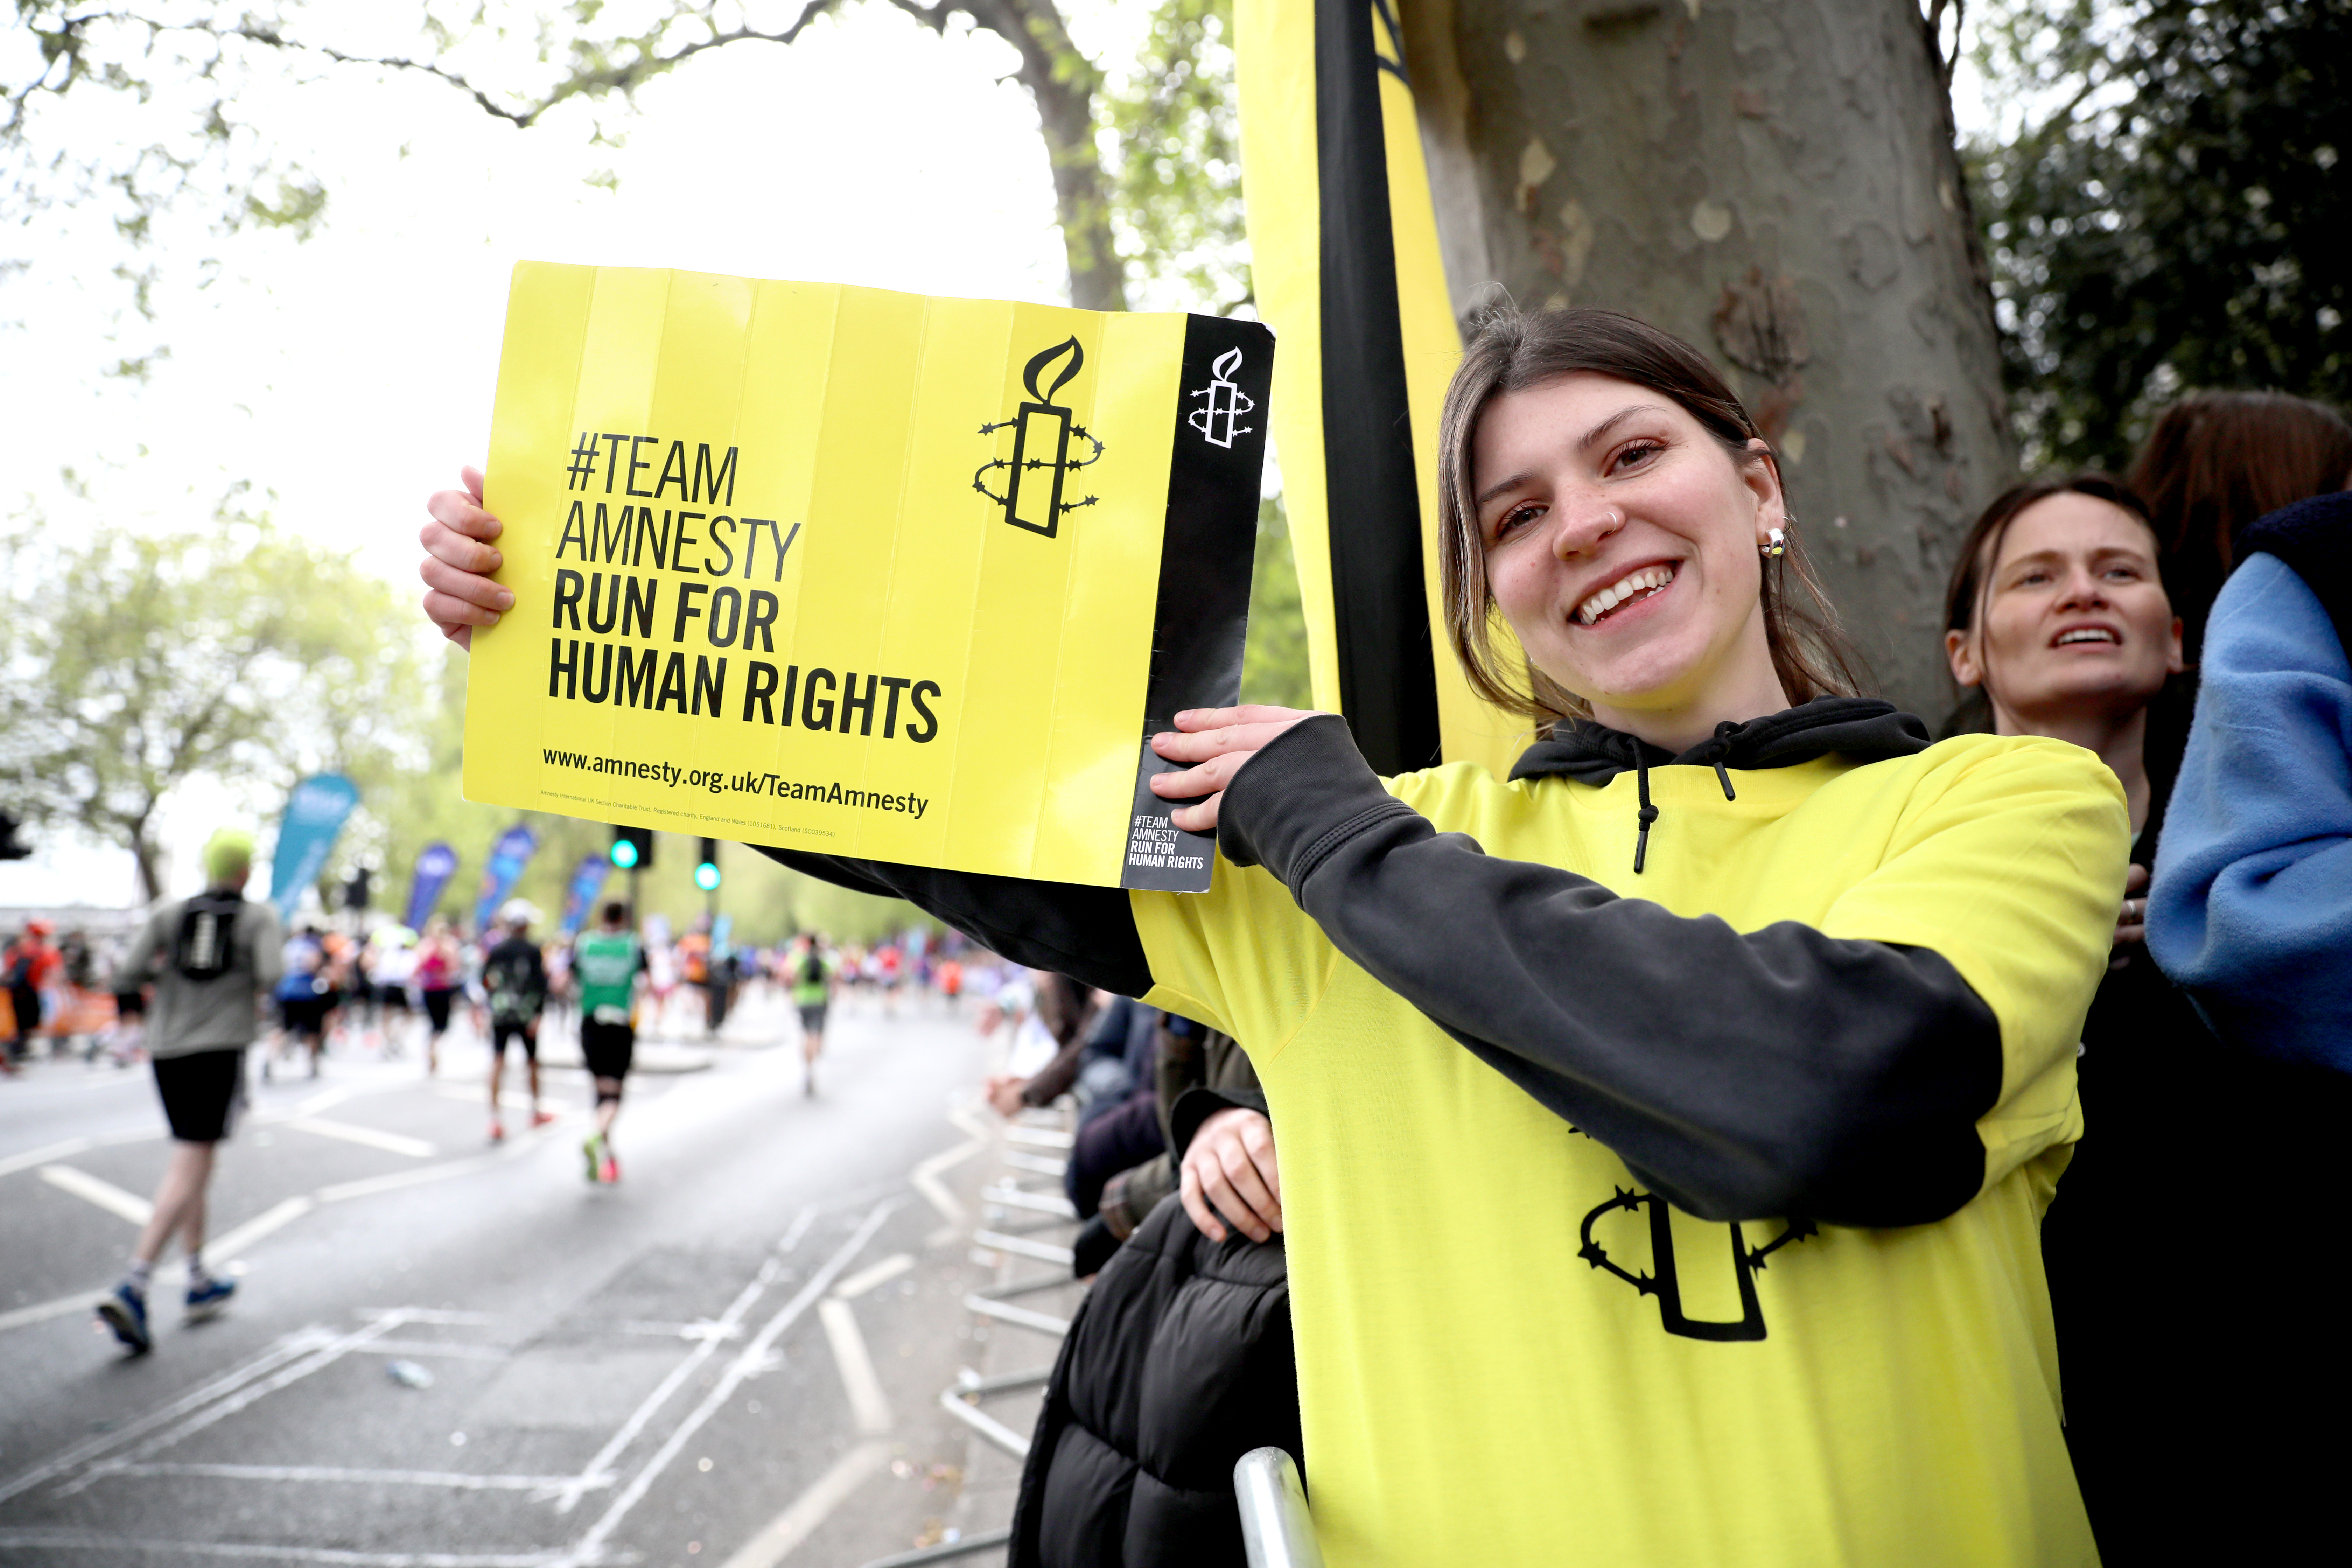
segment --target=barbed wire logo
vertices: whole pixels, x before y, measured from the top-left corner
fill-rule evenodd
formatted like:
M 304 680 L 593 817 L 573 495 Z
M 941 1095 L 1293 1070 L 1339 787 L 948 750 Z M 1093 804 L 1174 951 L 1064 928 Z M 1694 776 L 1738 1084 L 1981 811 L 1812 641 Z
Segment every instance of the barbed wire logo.
M 1580 1229 L 1580 1258 L 1633 1286 L 1640 1295 L 1658 1297 L 1663 1327 L 1668 1333 L 1711 1342 L 1757 1341 L 1768 1336 L 1754 1279 L 1772 1252 L 1819 1233 L 1811 1220 L 1790 1218 L 1780 1235 L 1761 1247 L 1748 1247 L 1739 1224 L 1727 1225 L 1742 1315 L 1735 1321 L 1693 1319 L 1685 1311 L 1667 1203 L 1655 1194 L 1620 1188 L 1584 1216 Z M 1595 1225 L 1614 1211 L 1636 1212 L 1645 1206 L 1649 1208 L 1649 1227 L 1654 1274 L 1633 1272 L 1616 1262 L 1594 1237 Z
M 1255 410 L 1257 404 L 1231 379 L 1239 372 L 1244 356 L 1237 347 L 1222 353 L 1213 361 L 1212 384 L 1187 394 L 1188 399 L 1207 399 L 1202 407 L 1192 410 L 1186 421 L 1211 444 L 1229 449 L 1238 435 L 1251 433 L 1255 426 L 1237 426 L 1238 418 Z
M 1074 335 L 1029 359 L 1023 376 L 1031 400 L 1019 405 L 1015 418 L 982 424 L 979 434 L 987 437 L 1011 427 L 1015 433 L 1013 456 L 984 463 L 974 474 L 972 488 L 1003 508 L 1006 522 L 1049 538 L 1055 537 L 1062 516 L 1098 501 L 1095 494 L 1069 503 L 1062 500 L 1067 477 L 1094 465 L 1104 455 L 1105 444 L 1075 421 L 1073 410 L 1052 402 L 1053 395 L 1077 375 L 1084 363 L 1083 350 Z M 985 476 L 997 469 L 1007 470 L 1006 489 L 1002 495 L 988 488 Z M 1039 380 L 1050 365 L 1066 355 L 1068 361 L 1041 391 Z M 1091 454 L 1074 460 L 1069 452 L 1073 438 L 1089 443 Z

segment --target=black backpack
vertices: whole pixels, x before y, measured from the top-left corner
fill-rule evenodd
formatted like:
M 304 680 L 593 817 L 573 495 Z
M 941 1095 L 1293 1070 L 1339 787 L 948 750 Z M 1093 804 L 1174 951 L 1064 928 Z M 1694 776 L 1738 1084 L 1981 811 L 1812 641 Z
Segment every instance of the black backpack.
M 173 965 L 182 976 L 194 981 L 209 981 L 227 973 L 234 963 L 236 922 L 246 903 L 239 893 L 209 891 L 191 899 L 183 905 L 173 952 Z
M 813 946 L 804 957 L 800 978 L 803 984 L 812 986 L 823 984 L 827 977 L 825 966 L 823 958 Z

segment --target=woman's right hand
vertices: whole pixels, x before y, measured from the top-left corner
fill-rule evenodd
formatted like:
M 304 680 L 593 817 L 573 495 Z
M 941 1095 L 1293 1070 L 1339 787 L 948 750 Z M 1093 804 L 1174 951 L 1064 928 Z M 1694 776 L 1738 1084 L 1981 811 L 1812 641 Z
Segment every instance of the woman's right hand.
M 494 626 L 515 603 L 513 594 L 489 578 L 502 565 L 503 554 L 490 543 L 503 531 L 499 521 L 482 508 L 483 474 L 468 466 L 461 469 L 462 489 L 438 491 L 427 500 L 428 521 L 419 534 L 426 554 L 419 572 L 428 589 L 423 600 L 424 611 L 447 639 L 468 650 L 474 627 Z

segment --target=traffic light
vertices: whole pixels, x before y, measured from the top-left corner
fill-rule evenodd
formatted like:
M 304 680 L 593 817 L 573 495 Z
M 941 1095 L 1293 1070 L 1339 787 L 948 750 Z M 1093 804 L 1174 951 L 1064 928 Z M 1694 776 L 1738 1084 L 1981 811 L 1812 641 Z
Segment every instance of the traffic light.
M 694 872 L 694 880 L 698 889 L 707 892 L 716 891 L 721 884 L 721 873 L 718 865 L 718 840 L 710 837 L 702 837 L 699 842 L 699 858 Z
M 650 829 L 614 826 L 609 858 L 612 865 L 621 870 L 641 870 L 650 868 L 654 861 L 654 832 Z

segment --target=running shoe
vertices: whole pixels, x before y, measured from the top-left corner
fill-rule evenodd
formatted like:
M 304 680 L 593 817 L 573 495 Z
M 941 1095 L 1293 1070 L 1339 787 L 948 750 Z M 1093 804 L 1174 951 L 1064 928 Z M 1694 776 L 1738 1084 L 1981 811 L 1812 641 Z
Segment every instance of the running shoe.
M 489 1123 L 488 1139 L 491 1143 L 502 1142 L 506 1134 L 501 1121 L 494 1118 Z
M 583 1151 L 586 1160 L 586 1179 L 593 1184 L 603 1181 L 602 1167 L 604 1155 L 603 1136 L 599 1133 L 593 1133 L 583 1142 Z
M 600 1181 L 606 1184 L 617 1184 L 621 1178 L 617 1160 L 607 1146 L 602 1159 L 599 1174 Z
M 190 1283 L 184 1298 L 184 1315 L 188 1321 L 202 1321 L 217 1315 L 234 1296 L 237 1288 L 235 1280 L 207 1276 Z
M 535 1109 L 532 1112 L 530 1125 L 534 1128 L 544 1126 L 551 1123 L 557 1120 L 556 1114 L 546 1110 Z
M 120 1286 L 97 1305 L 97 1314 L 100 1320 L 133 1355 L 145 1354 L 153 1347 L 144 1297 L 127 1283 Z

